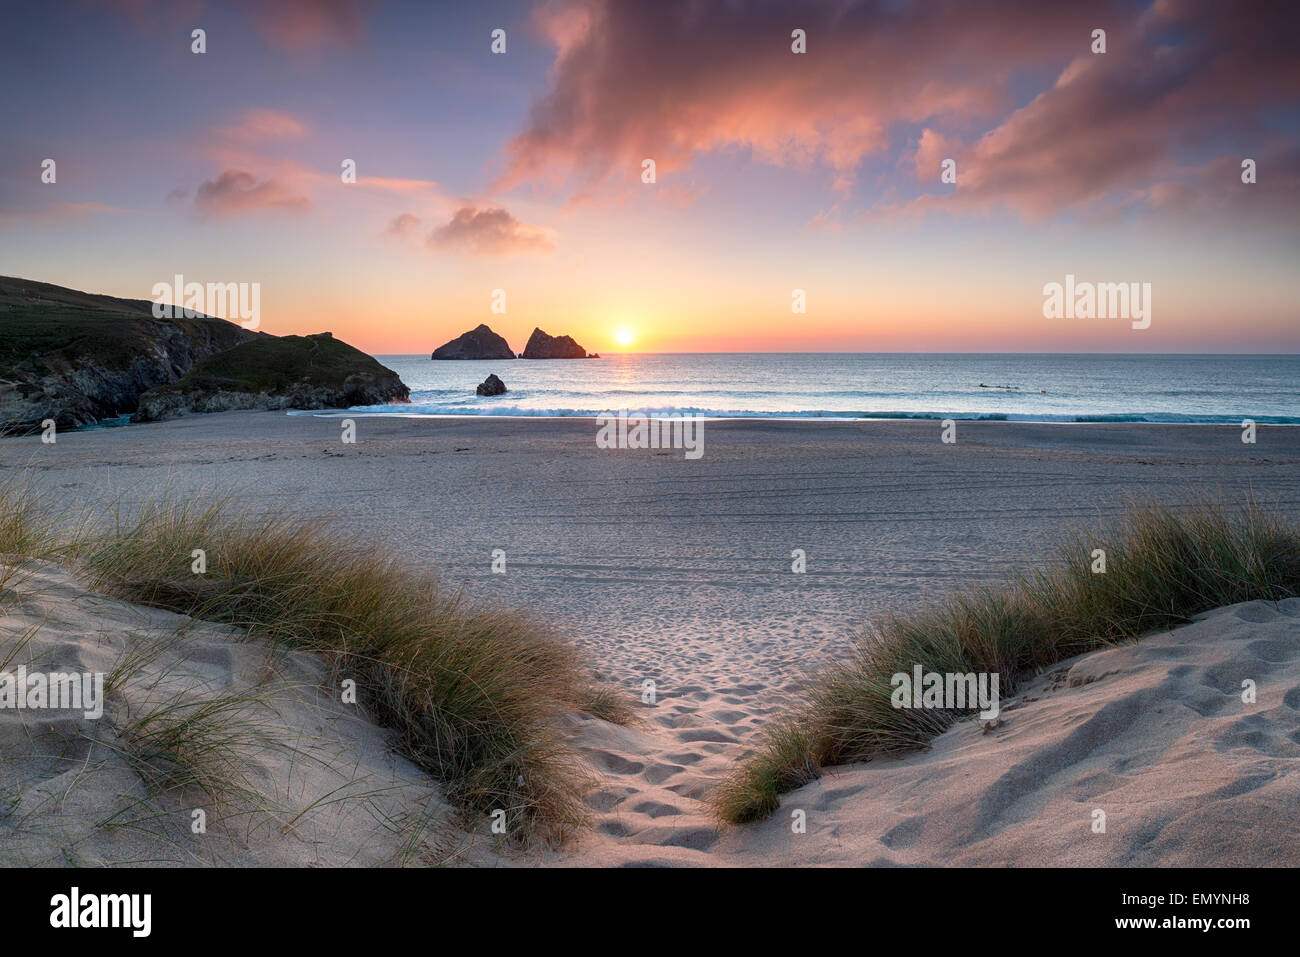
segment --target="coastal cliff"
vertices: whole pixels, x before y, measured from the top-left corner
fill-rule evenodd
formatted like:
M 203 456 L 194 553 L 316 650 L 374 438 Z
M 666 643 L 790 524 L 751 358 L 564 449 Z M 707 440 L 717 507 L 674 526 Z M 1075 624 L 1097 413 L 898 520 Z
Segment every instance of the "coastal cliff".
M 154 319 L 151 301 L 125 299 L 86 293 L 20 278 L 0 277 L 0 429 L 22 433 L 38 431 L 43 421 L 51 418 L 59 429 L 75 428 L 136 411 L 139 395 L 157 386 L 177 381 L 203 359 L 264 335 L 214 317 Z
M 49 419 L 60 429 L 71 429 L 130 414 L 133 421 L 152 421 L 187 413 L 237 409 L 332 408 L 406 401 L 410 392 L 397 375 L 367 355 L 329 335 L 279 337 L 249 330 L 215 316 L 155 319 L 152 302 L 92 294 L 25 279 L 0 277 L 0 431 L 23 434 L 39 431 Z
M 157 421 L 186 414 L 251 409 L 269 410 L 343 408 L 409 401 L 409 391 L 397 374 L 368 355 L 325 333 L 306 336 L 260 337 L 200 362 L 176 383 L 158 387 L 141 395 L 133 422 Z

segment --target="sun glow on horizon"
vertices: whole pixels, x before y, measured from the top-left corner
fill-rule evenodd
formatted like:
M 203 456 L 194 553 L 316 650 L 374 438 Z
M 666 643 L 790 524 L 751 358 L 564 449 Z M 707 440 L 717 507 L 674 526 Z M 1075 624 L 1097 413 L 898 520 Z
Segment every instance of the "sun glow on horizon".
M 635 340 L 635 331 L 628 327 L 621 327 L 614 333 L 614 338 L 617 344 L 621 347 L 626 347 L 632 344 Z

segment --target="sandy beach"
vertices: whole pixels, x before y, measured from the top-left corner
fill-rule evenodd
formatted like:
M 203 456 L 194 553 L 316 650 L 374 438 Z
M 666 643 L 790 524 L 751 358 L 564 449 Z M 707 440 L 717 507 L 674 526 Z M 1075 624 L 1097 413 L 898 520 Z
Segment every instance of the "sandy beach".
M 592 420 L 357 417 L 357 442 L 340 442 L 340 417 L 231 412 L 149 425 L 61 434 L 53 447 L 34 437 L 0 443 L 2 473 L 33 469 L 70 512 L 116 500 L 128 508 L 160 492 L 233 491 L 240 503 L 305 510 L 371 536 L 480 600 L 528 608 L 546 617 L 640 708 L 641 722 L 627 729 L 575 714 L 573 740 L 600 778 L 587 799 L 595 825 L 574 847 L 545 855 L 552 863 L 1103 863 L 1288 863 L 1287 852 L 1173 839 L 1175 824 L 1193 837 L 1234 813 L 1264 825 L 1277 807 L 1295 803 L 1296 711 L 1296 603 L 1247 603 L 1157 640 L 1061 663 L 993 735 L 963 721 L 921 755 L 835 773 L 788 796 L 775 818 L 748 828 L 720 829 L 703 800 L 810 670 L 848 648 L 853 629 L 886 612 L 906 611 L 974 583 L 999 581 L 1034 562 L 1064 529 L 1118 514 L 1132 499 L 1188 508 L 1207 493 L 1235 500 L 1252 493 L 1291 519 L 1300 513 L 1300 429 L 1261 428 L 1257 445 L 1243 445 L 1238 429 L 1207 426 L 1061 425 L 961 422 L 956 444 L 940 443 L 938 422 L 708 421 L 704 455 L 690 462 L 678 451 L 598 450 Z M 1105 845 L 1069 831 L 1090 796 L 1104 792 L 1144 823 Z M 1203 705 L 1204 689 L 1233 681 L 1235 670 L 1276 681 L 1249 716 Z M 808 808 L 808 833 L 790 841 L 788 808 Z M 1179 768 L 1198 753 L 1210 756 L 1190 778 Z M 505 550 L 506 574 L 492 574 L 493 549 Z M 806 573 L 791 571 L 795 548 L 806 554 Z M 655 705 L 641 704 L 646 681 L 654 682 Z M 1153 798 L 1135 807 L 1123 789 Z M 1218 812 L 1192 814 L 1208 800 Z
M 727 945 L 805 935 L 800 910 L 938 948 L 1212 934 L 1223 946 L 1291 928 L 1286 874 L 1300 867 L 1300 123 L 1300 4 L 1186 2 L 526 0 L 461 5 L 360 0 L 106 0 L 9 5 L 0 46 L 7 112 L 0 186 L 0 896 L 21 942 L 146 939 L 365 948 L 391 928 L 453 928 L 487 940 L 556 925 L 557 901 L 597 940 L 622 940 L 632 907 L 673 933 L 676 902 L 708 918 Z

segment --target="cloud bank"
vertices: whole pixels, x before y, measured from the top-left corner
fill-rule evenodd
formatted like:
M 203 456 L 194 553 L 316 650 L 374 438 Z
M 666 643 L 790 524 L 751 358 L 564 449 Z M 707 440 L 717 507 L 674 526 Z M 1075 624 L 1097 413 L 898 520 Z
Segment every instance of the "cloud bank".
M 508 143 L 502 190 L 528 183 L 564 191 L 577 200 L 618 195 L 636 187 L 643 158 L 653 158 L 665 181 L 711 152 L 746 151 L 762 163 L 827 171 L 837 203 L 897 210 L 1009 211 L 1028 220 L 1084 210 L 1089 215 L 1172 210 L 1200 189 L 1226 191 L 1241 183 L 1230 171 L 1244 156 L 1285 158 L 1298 144 L 1294 124 L 1287 130 L 1275 120 L 1300 106 L 1300 65 L 1291 40 L 1300 28 L 1300 9 L 1254 1 L 1164 0 L 1149 4 L 1009 2 L 993 5 L 950 0 L 923 3 L 846 2 L 703 4 L 689 0 L 643 4 L 598 0 L 552 0 L 536 10 L 534 25 L 557 51 L 549 89 L 535 102 L 526 128 Z M 1300 206 L 1290 173 L 1276 167 L 1270 205 Z M 911 174 L 911 188 L 892 196 L 880 169 Z M 939 162 L 957 160 L 958 188 L 939 188 Z M 1092 30 L 1106 29 L 1107 51 L 1092 53 Z M 807 53 L 791 53 L 794 29 L 806 31 Z M 865 198 L 864 167 L 879 163 Z

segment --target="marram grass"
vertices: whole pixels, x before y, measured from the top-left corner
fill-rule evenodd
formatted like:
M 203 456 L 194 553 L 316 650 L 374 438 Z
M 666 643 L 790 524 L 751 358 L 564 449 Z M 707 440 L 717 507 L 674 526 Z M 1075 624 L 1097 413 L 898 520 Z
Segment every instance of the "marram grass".
M 59 530 L 29 479 L 20 481 L 11 478 L 0 481 L 0 562 L 10 555 L 24 559 L 44 559 L 55 555 L 59 549 Z
M 444 590 L 433 575 L 408 566 L 372 542 L 335 532 L 326 524 L 289 515 L 256 513 L 233 507 L 230 499 L 158 499 L 101 534 L 79 529 L 75 540 L 59 546 L 28 495 L 0 482 L 0 553 L 72 560 L 90 576 L 92 587 L 120 598 L 246 629 L 251 636 L 321 653 L 332 665 L 331 694 L 340 695 L 347 678 L 355 682 L 358 703 L 378 722 L 396 732 L 401 751 L 438 780 L 448 800 L 473 820 L 504 811 L 507 835 L 522 843 L 537 839 L 560 842 L 586 821 L 582 798 L 591 781 L 561 732 L 562 713 L 581 709 L 612 721 L 630 721 L 631 708 L 594 679 L 575 649 L 534 618 L 517 611 L 475 605 L 459 593 Z M 194 551 L 202 549 L 207 569 L 196 574 Z
M 1112 526 L 1088 535 L 1076 533 L 1057 547 L 1055 559 L 1005 585 L 956 596 L 933 608 L 889 617 L 861 634 L 851 655 L 815 676 L 800 703 L 768 730 L 757 752 L 740 761 L 714 794 L 714 809 L 723 822 L 740 823 L 768 816 L 779 806 L 779 795 L 813 781 L 823 768 L 921 748 L 967 711 L 893 708 L 891 677 L 920 665 L 926 672 L 997 672 L 1003 694 L 1015 694 L 1017 683 L 1059 660 L 1181 624 L 1212 608 L 1255 599 L 1276 600 L 1300 594 L 1300 529 L 1252 504 L 1236 509 L 1207 504 L 1182 514 L 1157 506 L 1137 507 Z M 1106 572 L 1094 573 L 1093 549 L 1105 550 Z
M 96 587 L 127 599 L 246 629 L 250 634 L 324 654 L 331 662 L 338 694 L 348 678 L 355 682 L 358 700 L 381 724 L 397 732 L 404 755 L 439 779 L 450 802 L 471 815 L 505 814 L 506 833 L 523 841 L 536 836 L 560 841 L 584 822 L 582 797 L 590 782 L 559 730 L 562 711 L 587 710 L 616 721 L 631 714 L 588 676 L 575 649 L 559 640 L 541 623 L 517 611 L 474 606 L 459 593 L 445 591 L 434 576 L 407 566 L 364 539 L 338 534 L 323 524 L 290 516 L 237 511 L 226 501 L 207 503 L 161 501 L 144 506 L 136 519 L 82 550 Z M 203 549 L 206 572 L 193 572 L 194 550 Z

